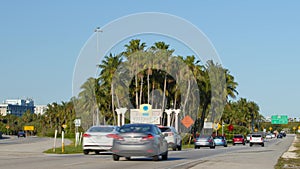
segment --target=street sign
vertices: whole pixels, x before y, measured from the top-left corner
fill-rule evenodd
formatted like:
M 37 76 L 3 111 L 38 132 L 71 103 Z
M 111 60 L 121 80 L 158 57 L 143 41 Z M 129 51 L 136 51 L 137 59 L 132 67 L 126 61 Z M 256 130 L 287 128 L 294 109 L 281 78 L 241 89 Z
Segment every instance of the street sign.
M 24 130 L 27 131 L 25 130 L 29 131 L 33 131 L 34 130 L 34 126 L 24 126 Z
M 271 118 L 271 124 L 288 124 L 288 116 L 286 115 L 273 115 Z
M 81 125 L 81 119 L 76 119 L 74 120 L 75 126 L 76 127 L 82 126 Z
M 204 122 L 204 124 L 203 128 L 206 129 L 212 129 L 213 127 L 213 123 L 211 122 Z
M 218 130 L 222 127 L 221 126 L 219 123 L 215 123 L 213 127 L 215 131 L 216 130 Z
M 272 127 L 269 127 L 270 132 L 272 129 Z
M 187 128 L 189 128 L 194 122 L 194 120 L 188 115 L 186 115 L 181 121 L 182 124 Z

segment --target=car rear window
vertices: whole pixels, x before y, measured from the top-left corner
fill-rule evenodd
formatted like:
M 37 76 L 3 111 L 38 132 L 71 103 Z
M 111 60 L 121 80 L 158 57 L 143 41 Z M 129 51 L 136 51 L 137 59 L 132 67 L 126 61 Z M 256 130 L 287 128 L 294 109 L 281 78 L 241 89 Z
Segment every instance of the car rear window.
M 243 138 L 243 136 L 241 135 L 238 135 L 234 136 L 234 138 Z
M 91 130 L 90 128 L 88 132 L 112 132 L 114 129 L 114 127 L 92 127 Z
M 133 133 L 131 132 L 135 133 L 139 133 L 150 132 L 151 130 L 151 126 L 123 126 L 125 127 L 121 127 L 119 132 L 122 133 Z
M 252 137 L 263 137 L 261 135 L 255 134 L 257 135 L 252 135 Z
M 224 137 L 220 136 L 216 136 L 215 139 L 224 139 Z
M 160 128 L 160 127 L 158 128 L 162 131 L 160 132 L 171 132 L 171 129 L 167 127 L 164 127 Z

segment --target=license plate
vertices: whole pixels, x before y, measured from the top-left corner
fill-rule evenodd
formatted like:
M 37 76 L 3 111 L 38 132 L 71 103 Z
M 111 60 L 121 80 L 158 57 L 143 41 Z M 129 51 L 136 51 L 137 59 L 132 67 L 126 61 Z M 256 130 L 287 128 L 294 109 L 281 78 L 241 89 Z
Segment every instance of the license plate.
M 136 142 L 140 140 L 140 138 L 126 138 L 126 141 L 132 142 Z

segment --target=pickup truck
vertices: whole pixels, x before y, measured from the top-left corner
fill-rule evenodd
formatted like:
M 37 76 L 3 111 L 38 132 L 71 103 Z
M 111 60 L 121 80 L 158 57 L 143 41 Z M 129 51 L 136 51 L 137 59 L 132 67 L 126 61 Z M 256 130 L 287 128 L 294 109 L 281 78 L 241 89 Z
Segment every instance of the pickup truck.
M 264 140 L 262 134 L 251 134 L 250 138 L 250 142 L 248 143 L 250 143 L 250 147 L 254 146 L 252 145 L 254 144 L 258 144 L 262 146 L 263 148 L 264 146 Z

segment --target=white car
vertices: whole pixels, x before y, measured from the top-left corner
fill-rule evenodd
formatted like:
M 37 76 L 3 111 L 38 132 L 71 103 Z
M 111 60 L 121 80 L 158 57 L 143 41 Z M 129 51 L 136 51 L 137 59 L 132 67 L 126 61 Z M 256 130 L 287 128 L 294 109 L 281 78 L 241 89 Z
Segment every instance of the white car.
M 175 150 L 181 151 L 182 147 L 182 138 L 179 133 L 178 133 L 174 127 L 164 126 L 158 126 L 161 131 L 165 136 L 165 140 L 166 139 L 168 143 L 168 147 L 171 148 L 172 148 L 173 151 L 177 151 Z
M 254 146 L 252 145 L 254 144 L 258 144 L 262 146 L 263 148 L 264 146 L 264 140 L 262 134 L 251 134 L 250 139 L 250 147 Z
M 266 137 L 266 139 L 272 139 L 272 135 L 271 134 L 267 134 Z
M 276 136 L 273 132 L 273 134 L 271 134 L 272 138 L 276 138 Z
M 115 126 L 112 126 L 104 125 L 102 126 L 93 126 L 88 129 L 83 135 L 83 153 L 86 155 L 90 153 L 88 152 L 94 152 L 97 154 L 98 154 L 102 151 L 110 151 L 112 147 L 113 143 L 113 137 L 117 132 L 118 134 L 119 127 Z

